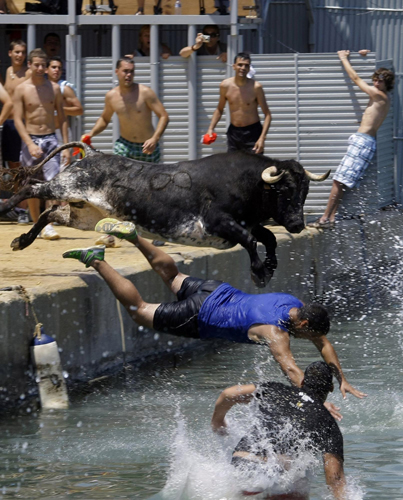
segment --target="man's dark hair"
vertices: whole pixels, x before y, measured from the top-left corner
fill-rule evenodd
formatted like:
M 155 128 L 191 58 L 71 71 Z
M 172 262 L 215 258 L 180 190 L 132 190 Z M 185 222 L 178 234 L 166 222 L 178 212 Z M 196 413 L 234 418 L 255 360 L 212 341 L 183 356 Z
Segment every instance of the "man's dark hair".
M 28 56 L 28 60 L 31 64 L 33 62 L 33 58 L 37 57 L 43 59 L 47 60 L 48 59 L 46 53 L 40 48 L 36 48 L 31 51 Z
M 52 61 L 56 61 L 61 63 L 62 69 L 63 67 L 63 62 L 60 56 L 54 56 L 50 58 L 49 58 L 47 62 L 47 67 L 49 67 Z
M 239 57 L 239 59 L 241 59 L 248 60 L 250 65 L 251 63 L 251 57 L 249 53 L 245 52 L 241 52 L 237 54 L 234 59 L 234 65 Z
M 11 41 L 9 48 L 10 52 L 11 51 L 13 50 L 15 46 L 20 45 L 26 48 L 27 46 L 26 42 L 20 39 L 16 40 Z
M 328 312 L 326 308 L 322 305 L 318 303 L 311 303 L 305 305 L 299 309 L 298 316 L 299 320 L 308 320 L 308 329 L 320 335 L 326 335 L 330 328 L 330 322 Z
M 60 37 L 57 33 L 51 32 L 49 33 L 47 33 L 44 38 L 44 43 L 43 41 L 44 45 L 46 43 L 48 38 L 51 37 L 56 37 L 60 42 Z
M 312 363 L 306 368 L 304 373 L 303 388 L 308 389 L 318 395 L 321 399 L 326 400 L 327 394 L 333 390 L 333 374 L 332 370 L 328 364 L 322 361 L 318 361 L 313 363 Z
M 393 89 L 394 85 L 395 76 L 393 71 L 390 70 L 382 67 L 382 68 L 377 69 L 372 76 L 372 80 L 380 80 L 385 82 L 385 86 L 387 91 L 389 91 Z
M 202 30 L 202 33 L 206 35 L 205 30 L 209 28 L 213 28 L 219 35 L 220 33 L 220 31 L 219 26 L 215 25 L 205 25 Z
M 122 62 L 126 62 L 135 65 L 134 60 L 130 58 L 126 57 L 123 57 L 118 60 L 116 64 L 116 69 L 120 69 L 119 68 Z

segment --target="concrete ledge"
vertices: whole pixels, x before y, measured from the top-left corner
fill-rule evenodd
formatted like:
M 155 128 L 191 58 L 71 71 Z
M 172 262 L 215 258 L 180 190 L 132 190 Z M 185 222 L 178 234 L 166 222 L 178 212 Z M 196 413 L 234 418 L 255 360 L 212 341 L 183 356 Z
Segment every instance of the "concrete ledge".
M 138 328 L 121 307 L 121 320 L 117 302 L 103 280 L 93 270 L 87 270 L 78 262 L 61 260 L 61 254 L 66 248 L 93 245 L 95 233 L 85 233 L 66 228 L 59 228 L 63 238 L 57 242 L 37 242 L 23 252 L 11 253 L 0 260 L 5 276 L 1 286 L 22 284 L 26 287 L 39 320 L 43 323 L 46 332 L 56 338 L 60 349 L 63 368 L 68 374 L 68 380 L 84 382 L 121 367 L 123 362 L 122 334 L 126 345 L 125 362 L 136 363 L 171 352 L 194 347 L 200 343 Z M 277 253 L 279 266 L 269 286 L 262 290 L 257 290 L 250 279 L 248 254 L 240 247 L 225 251 L 168 245 L 164 248 L 177 262 L 182 272 L 196 276 L 221 279 L 249 293 L 263 293 L 278 291 L 292 293 L 306 302 L 316 296 L 322 297 L 337 310 L 337 304 L 350 307 L 352 296 L 358 306 L 371 299 L 379 285 L 379 271 L 401 258 L 403 237 L 401 212 L 381 212 L 369 219 L 345 221 L 337 225 L 336 229 L 327 231 L 305 230 L 298 235 L 291 235 L 282 228 L 274 227 L 278 243 Z M 0 354 L 0 369 L 1 379 L 0 400 L 2 406 L 14 406 L 23 399 L 37 392 L 30 368 L 29 347 L 36 322 L 17 291 L 0 292 L 0 339 L 2 343 Z M 148 302 L 172 301 L 173 297 L 136 249 L 124 241 L 121 248 L 107 250 L 107 259 L 121 274 L 134 282 Z M 1 225 L 9 233 L 19 234 L 21 227 L 14 225 Z

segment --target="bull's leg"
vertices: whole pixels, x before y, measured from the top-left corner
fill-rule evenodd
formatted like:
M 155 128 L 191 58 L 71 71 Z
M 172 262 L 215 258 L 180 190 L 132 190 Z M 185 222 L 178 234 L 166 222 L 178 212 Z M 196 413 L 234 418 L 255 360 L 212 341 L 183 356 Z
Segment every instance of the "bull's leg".
M 22 250 L 32 244 L 44 227 L 49 223 L 56 222 L 62 225 L 67 225 L 70 217 L 70 210 L 68 206 L 62 207 L 55 205 L 48 209 L 41 214 L 37 222 L 32 227 L 30 231 L 19 236 L 12 241 L 11 246 L 14 251 L 18 250 Z
M 266 252 L 266 257 L 264 263 L 265 268 L 270 275 L 270 279 L 273 275 L 274 271 L 277 267 L 277 260 L 275 252 L 277 245 L 276 237 L 272 232 L 261 225 L 257 223 L 257 225 L 253 227 L 251 232 L 254 237 L 265 246 Z
M 22 200 L 28 199 L 32 197 L 32 186 L 26 186 L 6 201 L 0 203 L 0 215 L 6 213 L 13 208 L 19 204 Z
M 225 214 L 220 217 L 215 219 L 214 223 L 206 227 L 214 227 L 213 235 L 214 234 L 235 244 L 239 243 L 248 251 L 251 262 L 251 277 L 257 287 L 262 288 L 266 286 L 273 275 L 266 268 L 260 259 L 257 252 L 257 240 L 251 233 Z

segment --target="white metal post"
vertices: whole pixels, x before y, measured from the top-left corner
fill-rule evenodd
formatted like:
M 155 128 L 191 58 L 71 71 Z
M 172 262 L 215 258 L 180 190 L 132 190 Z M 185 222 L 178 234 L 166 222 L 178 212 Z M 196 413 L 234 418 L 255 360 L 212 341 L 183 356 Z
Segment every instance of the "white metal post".
M 33 24 L 29 24 L 27 28 L 27 49 L 28 53 L 36 48 L 36 26 Z
M 193 52 L 188 59 L 188 97 L 189 119 L 189 138 L 188 151 L 189 159 L 192 160 L 197 158 L 197 104 L 197 65 L 196 52 Z M 188 25 L 188 45 L 192 47 L 195 42 L 196 34 L 196 26 L 192 25 Z
M 113 25 L 112 28 L 112 82 L 114 87 L 118 84 L 115 71 L 116 65 L 120 57 L 120 25 Z M 112 119 L 113 127 L 113 143 L 119 138 L 120 132 L 119 121 L 117 116 L 115 112 Z
M 227 64 L 227 78 L 232 76 L 232 67 L 234 58 L 238 51 L 238 0 L 231 0 L 230 25 L 230 34 L 228 37 L 228 48 L 227 55 L 228 53 Z M 226 127 L 228 128 L 230 124 L 230 115 L 228 103 L 227 102 L 226 109 Z
M 159 96 L 159 25 L 151 25 L 150 32 L 150 74 L 151 86 L 152 90 L 156 93 L 157 97 Z M 158 117 L 153 113 L 152 122 L 155 129 L 158 122 Z

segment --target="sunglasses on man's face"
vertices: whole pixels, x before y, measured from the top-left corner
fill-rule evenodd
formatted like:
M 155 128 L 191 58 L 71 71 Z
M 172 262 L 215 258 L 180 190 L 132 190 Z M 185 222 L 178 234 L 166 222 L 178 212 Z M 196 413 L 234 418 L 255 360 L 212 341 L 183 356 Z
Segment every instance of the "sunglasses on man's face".
M 209 32 L 203 34 L 209 36 L 212 38 L 216 38 L 220 36 L 219 33 L 207 33 Z

